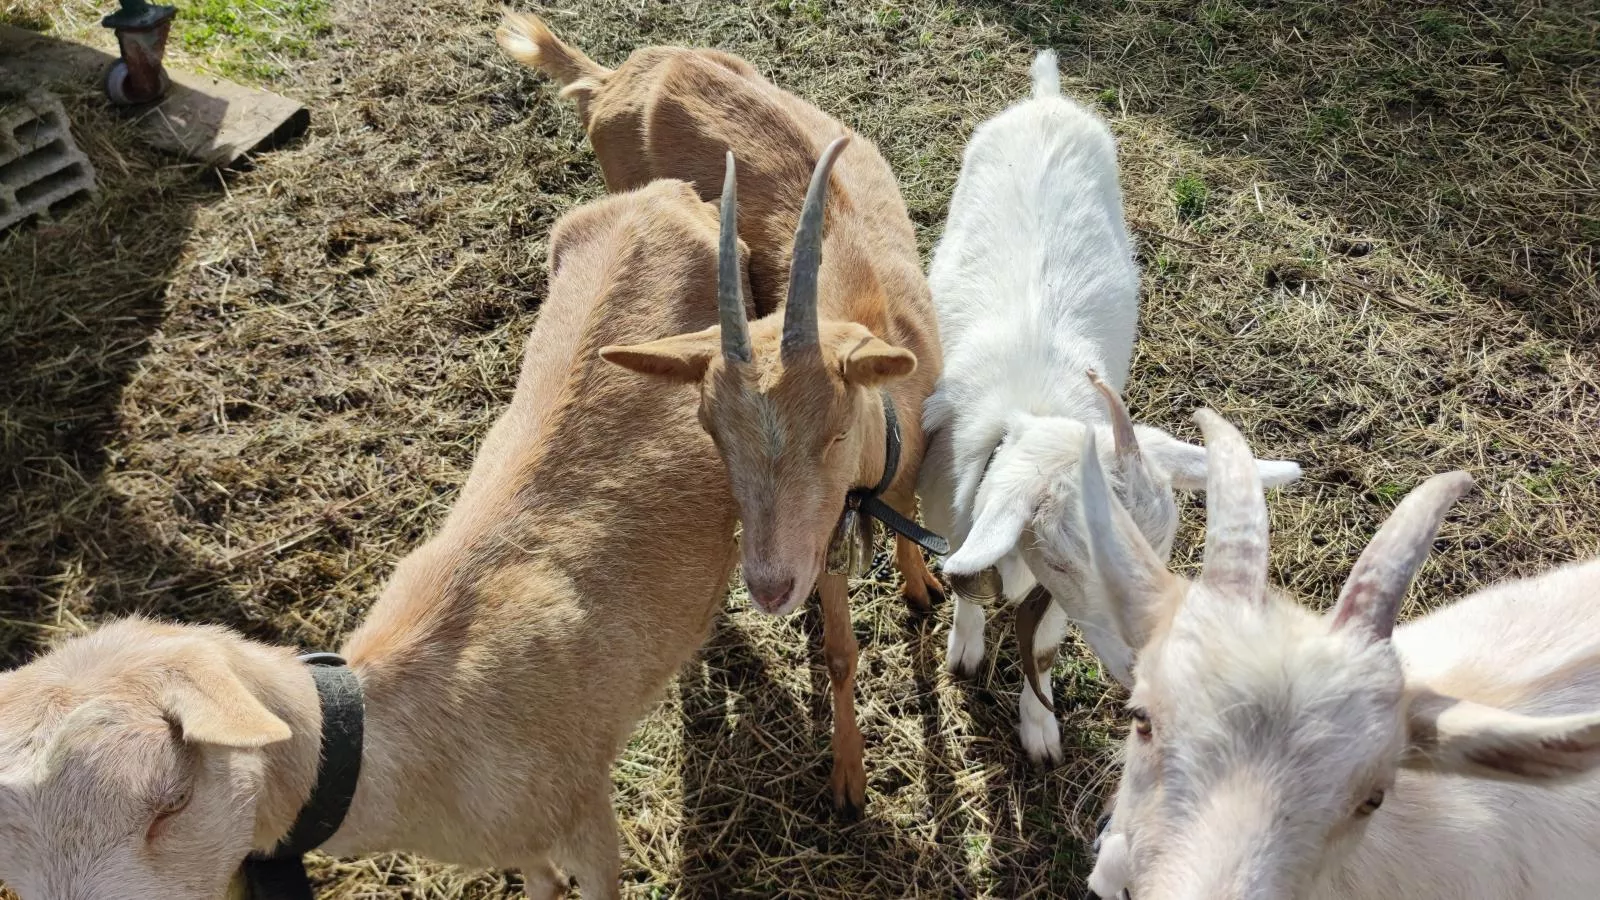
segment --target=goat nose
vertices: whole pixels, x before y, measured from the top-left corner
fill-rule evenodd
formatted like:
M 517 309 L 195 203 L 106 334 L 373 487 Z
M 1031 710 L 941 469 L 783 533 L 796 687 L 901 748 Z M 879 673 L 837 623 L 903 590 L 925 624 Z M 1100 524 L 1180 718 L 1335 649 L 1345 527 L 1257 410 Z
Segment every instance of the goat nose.
M 793 576 L 764 576 L 747 577 L 747 582 L 754 605 L 766 612 L 776 612 L 787 603 L 794 587 L 795 580 Z

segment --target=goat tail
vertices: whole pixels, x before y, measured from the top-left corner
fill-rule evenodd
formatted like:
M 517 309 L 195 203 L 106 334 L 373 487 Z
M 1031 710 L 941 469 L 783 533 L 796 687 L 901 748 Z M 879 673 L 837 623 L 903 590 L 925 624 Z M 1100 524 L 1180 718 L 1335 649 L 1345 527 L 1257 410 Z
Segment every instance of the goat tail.
M 504 8 L 502 22 L 496 32 L 497 41 L 507 54 L 524 65 L 538 70 L 561 85 L 561 96 L 568 97 L 577 94 L 580 101 L 604 86 L 612 71 L 598 64 L 582 52 L 559 39 L 542 19 L 537 16 Z
M 1057 55 L 1053 49 L 1047 49 L 1038 54 L 1031 67 L 1032 89 L 1032 98 L 1057 97 L 1062 96 Z

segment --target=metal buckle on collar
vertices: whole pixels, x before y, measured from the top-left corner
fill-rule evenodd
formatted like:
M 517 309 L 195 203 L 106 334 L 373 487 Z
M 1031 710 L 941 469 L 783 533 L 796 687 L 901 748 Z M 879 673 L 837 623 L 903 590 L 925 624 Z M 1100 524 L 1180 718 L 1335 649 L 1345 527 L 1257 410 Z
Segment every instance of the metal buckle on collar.
M 825 570 L 827 574 L 859 577 L 865 574 L 871 562 L 875 533 L 872 519 L 858 513 L 858 506 L 848 503 L 837 524 L 828 548 Z
M 990 606 L 1001 599 L 1003 592 L 1002 579 L 997 567 L 991 566 L 975 573 L 959 575 L 949 574 L 952 589 L 964 600 L 970 600 L 984 606 Z

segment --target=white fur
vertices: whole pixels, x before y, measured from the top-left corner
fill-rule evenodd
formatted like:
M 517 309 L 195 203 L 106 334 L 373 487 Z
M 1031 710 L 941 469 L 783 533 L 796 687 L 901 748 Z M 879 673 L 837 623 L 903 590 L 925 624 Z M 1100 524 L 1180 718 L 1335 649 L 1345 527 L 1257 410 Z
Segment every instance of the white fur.
M 962 599 L 958 594 L 954 600 L 954 612 L 947 644 L 947 668 L 954 674 L 974 675 L 984 656 L 984 633 L 986 618 L 983 607 L 974 601 Z
M 1019 731 L 1025 749 L 1031 759 L 1054 765 L 1062 761 L 1063 753 L 1059 728 L 1053 711 L 1036 697 L 1028 686 L 1024 685 L 1019 696 Z M 1044 611 L 1038 626 L 1035 639 L 1038 646 L 1051 647 L 1058 646 L 1067 631 L 1068 621 L 1065 613 L 1058 605 L 1052 604 Z M 1040 688 L 1046 700 L 1052 700 L 1052 680 L 1046 672 L 1041 672 Z
M 1400 900 L 1592 900 L 1600 880 L 1600 776 L 1591 773 L 1556 783 L 1414 769 L 1403 765 L 1402 748 L 1410 739 L 1400 709 L 1402 690 L 1527 695 L 1512 711 L 1536 716 L 1582 715 L 1591 722 L 1600 703 L 1600 630 L 1595 621 L 1595 598 L 1600 595 L 1600 561 L 1488 589 L 1397 630 L 1391 643 L 1369 644 L 1330 633 L 1325 620 L 1278 598 L 1263 609 L 1226 608 L 1226 599 L 1196 600 L 1193 587 L 1165 643 L 1142 657 L 1134 703 L 1151 704 L 1164 738 L 1148 746 L 1130 737 L 1127 771 L 1091 888 L 1104 897 L 1131 886 L 1136 900 Z M 1282 743 L 1259 745 L 1252 757 L 1241 755 L 1243 733 L 1226 723 L 1227 712 L 1270 696 L 1286 699 Z M 1213 802 L 1219 786 L 1233 777 L 1272 787 L 1276 795 L 1226 806 Z M 1364 821 L 1349 816 L 1368 784 L 1388 785 L 1383 806 Z M 1165 784 L 1195 791 L 1182 805 L 1187 826 L 1175 821 L 1173 801 L 1154 780 L 1153 765 L 1168 773 Z
M 1125 679 L 1132 652 L 1118 641 L 1084 573 L 1084 549 L 1076 512 L 1076 470 L 1085 429 L 1096 429 L 1109 469 L 1113 444 L 1106 409 L 1085 375 L 1092 368 L 1118 393 L 1128 378 L 1137 322 L 1139 277 L 1123 215 L 1114 140 L 1104 122 L 1061 94 L 1054 53 L 1046 50 L 1033 63 L 1033 95 L 979 126 L 969 144 L 930 275 L 945 356 L 943 378 L 924 410 L 929 445 L 918 488 L 929 525 L 947 534 L 955 550 L 944 569 L 959 574 L 998 565 L 1007 597 L 1020 598 L 1038 578 L 1081 628 L 1115 675 Z M 1119 479 L 1120 495 L 1155 547 L 1168 548 L 1177 523 L 1170 484 L 1194 490 L 1205 482 L 1205 451 L 1150 428 L 1140 428 L 1139 437 L 1153 490 L 1135 497 Z M 981 610 L 958 596 L 949 668 L 971 672 L 982 658 Z M 1031 756 L 1040 762 L 1060 753 L 1055 719 L 1025 695 L 1022 732 Z M 1274 485 L 1299 477 L 1294 463 L 1262 463 L 1261 476 Z M 1059 635 L 1035 645 L 1042 654 L 1060 640 Z
M 1109 499 L 1097 466 L 1085 465 L 1082 498 L 1094 559 L 1125 642 L 1140 647 L 1129 706 L 1140 716 L 1127 741 L 1123 776 L 1091 886 L 1100 895 L 1155 900 L 1589 900 L 1600 882 L 1600 648 L 1600 560 L 1497 586 L 1390 633 L 1400 600 L 1433 540 L 1446 507 L 1471 482 L 1461 472 L 1433 478 L 1404 500 L 1358 561 L 1333 613 L 1316 615 L 1240 573 L 1266 570 L 1266 525 L 1259 484 L 1237 491 L 1227 481 L 1252 472 L 1240 437 L 1212 415 L 1208 436 L 1236 442 L 1212 480 L 1208 514 L 1206 571 L 1192 584 L 1168 573 Z

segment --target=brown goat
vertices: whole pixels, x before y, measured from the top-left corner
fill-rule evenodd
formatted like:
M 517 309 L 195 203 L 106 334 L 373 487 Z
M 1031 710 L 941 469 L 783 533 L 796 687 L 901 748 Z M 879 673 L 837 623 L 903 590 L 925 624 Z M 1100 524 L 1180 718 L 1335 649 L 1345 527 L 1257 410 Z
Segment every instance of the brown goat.
M 338 856 L 401 849 L 465 866 L 522 868 L 530 899 L 566 896 L 557 867 L 577 877 L 585 897 L 618 897 L 620 862 L 608 773 L 634 726 L 708 634 L 735 564 L 736 511 L 724 466 L 696 417 L 695 400 L 673 384 L 641 382 L 598 358 L 599 347 L 712 324 L 719 251 L 717 215 L 683 182 L 658 183 L 569 212 L 551 234 L 550 292 L 531 336 L 513 401 L 488 434 L 460 499 L 436 536 L 403 560 L 368 617 L 343 650 L 365 693 L 365 743 L 354 803 L 325 850 Z M 0 878 L 27 900 L 100 897 L 127 900 L 216 900 L 248 852 L 274 848 L 305 804 L 317 774 L 323 719 L 310 670 L 287 649 L 265 646 L 220 628 L 164 625 L 134 618 L 102 628 L 0 678 Z M 737 240 L 722 243 L 737 280 Z
M 816 586 L 821 594 L 827 659 L 835 710 L 833 793 L 836 808 L 853 817 L 865 806 L 865 771 L 852 697 L 857 648 L 850 626 L 847 576 L 822 573 L 828 545 L 851 489 L 875 485 L 885 473 L 886 400 L 892 401 L 904 444 L 899 467 L 882 499 L 908 517 L 914 514 L 916 481 L 923 453 L 922 407 L 941 371 L 936 320 L 910 221 L 891 170 L 873 145 L 815 107 L 771 84 L 740 58 L 717 51 L 659 47 L 636 50 L 617 70 L 608 70 L 558 39 L 538 17 L 508 12 L 498 34 L 501 45 L 512 57 L 553 77 L 576 103 L 611 190 L 626 190 L 656 177 L 692 181 L 705 199 L 716 197 L 724 153 L 737 158 L 742 236 L 750 248 L 749 279 L 759 320 L 748 324 L 737 296 L 725 307 L 720 327 L 641 344 L 605 348 L 606 359 L 641 373 L 701 387 L 701 418 L 727 465 L 743 526 L 743 571 L 755 607 L 776 615 L 794 611 Z M 898 536 L 895 560 L 904 577 L 903 594 L 915 612 L 926 612 L 941 591 L 914 542 Z

